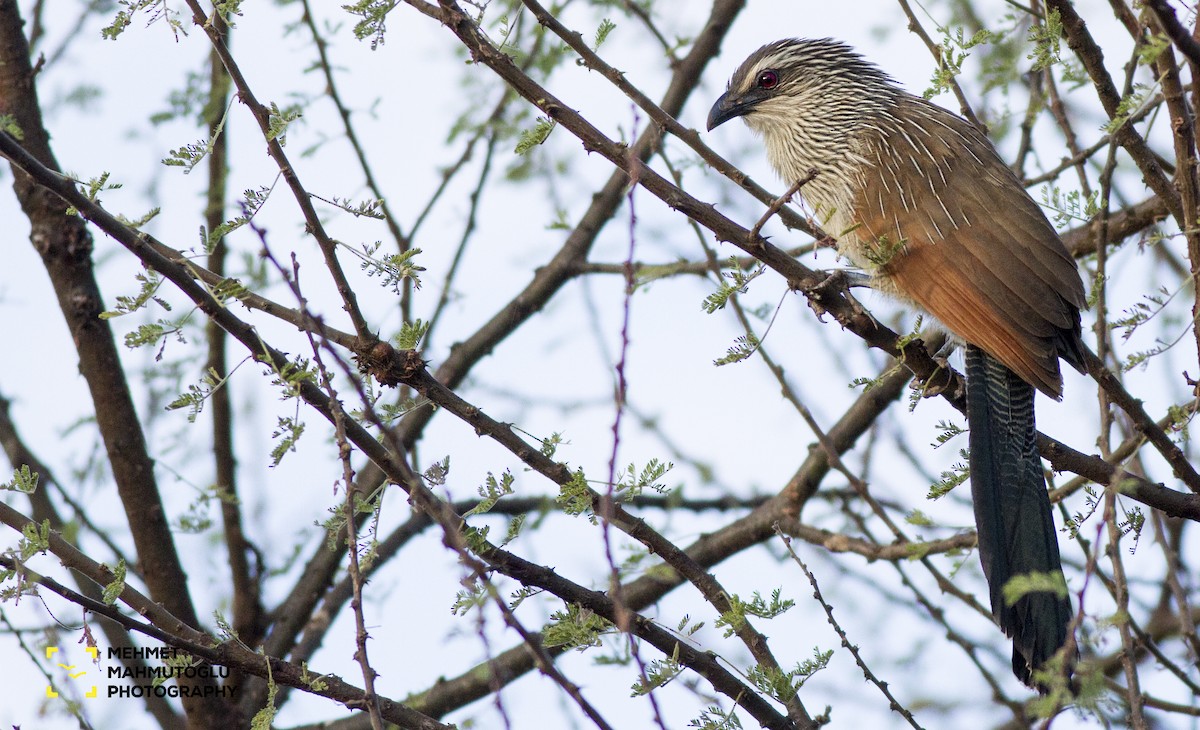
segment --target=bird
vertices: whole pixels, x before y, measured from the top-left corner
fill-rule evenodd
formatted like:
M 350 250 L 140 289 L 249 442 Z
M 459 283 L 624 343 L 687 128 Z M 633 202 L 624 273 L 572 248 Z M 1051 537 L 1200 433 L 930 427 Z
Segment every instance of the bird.
M 961 117 L 903 89 L 891 76 L 840 40 L 826 39 L 782 39 L 755 50 L 736 70 L 707 116 L 708 131 L 737 116 L 762 139 L 769 163 L 787 185 L 805 181 L 799 191 L 822 228 L 836 239 L 839 251 L 869 278 L 870 286 L 929 314 L 964 346 L 970 479 L 980 558 L 995 620 L 1013 643 L 1012 672 L 1025 684 L 1046 693 L 1048 685 L 1034 677 L 1068 641 L 1072 617 L 1051 505 L 1036 442 L 1034 391 L 1061 401 L 1063 386 L 1060 359 L 1085 372 L 1080 313 L 1087 303 L 1078 266 L 1041 209 L 979 128 Z M 1005 601 L 1004 586 L 1018 576 L 1034 576 L 1016 602 Z M 1075 652 L 1064 651 L 1063 666 L 1069 674 Z

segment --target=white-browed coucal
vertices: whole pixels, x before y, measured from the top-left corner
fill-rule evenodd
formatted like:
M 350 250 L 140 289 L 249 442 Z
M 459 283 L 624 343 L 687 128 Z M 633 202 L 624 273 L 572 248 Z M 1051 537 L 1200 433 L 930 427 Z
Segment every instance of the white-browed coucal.
M 708 130 L 737 116 L 762 137 L 770 163 L 788 185 L 816 173 L 800 190 L 822 227 L 837 239 L 839 250 L 869 275 L 874 287 L 927 311 L 965 345 L 971 484 L 981 563 L 988 581 L 993 615 L 1014 644 L 1013 671 L 1025 684 L 1066 642 L 1072 614 L 1062 574 L 1057 535 L 1035 438 L 1034 390 L 1061 399 L 1060 357 L 1082 371 L 1080 310 L 1085 306 L 1084 288 L 1075 263 L 1049 221 L 983 133 L 965 119 L 902 90 L 888 75 L 837 40 L 778 40 L 756 51 L 734 72 L 725 94 L 714 103 L 707 121 Z M 1012 605 L 1005 600 L 1002 589 L 1013 577 L 1031 574 L 1050 579 L 1059 589 L 1026 592 Z

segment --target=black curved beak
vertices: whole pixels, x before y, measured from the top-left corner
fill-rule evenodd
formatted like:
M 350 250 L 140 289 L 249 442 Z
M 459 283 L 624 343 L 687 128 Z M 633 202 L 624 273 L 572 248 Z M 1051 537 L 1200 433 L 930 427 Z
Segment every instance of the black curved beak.
M 707 130 L 710 131 L 721 124 L 733 118 L 745 115 L 750 112 L 757 103 L 762 100 L 763 96 L 752 93 L 741 96 L 732 95 L 732 92 L 728 91 L 718 98 L 710 110 L 707 120 Z
M 711 108 L 707 118 L 707 131 L 711 131 L 716 127 L 728 120 L 740 115 L 737 105 L 730 98 L 729 91 L 719 97 Z

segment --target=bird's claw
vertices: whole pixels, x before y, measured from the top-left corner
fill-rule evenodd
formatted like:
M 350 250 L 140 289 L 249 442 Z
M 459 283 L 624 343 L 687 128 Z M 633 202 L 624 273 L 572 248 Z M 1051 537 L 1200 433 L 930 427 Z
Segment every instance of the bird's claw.
M 853 287 L 871 287 L 871 277 L 863 273 L 844 269 L 835 269 L 825 272 L 825 278 L 810 286 L 802 288 L 803 292 L 808 296 L 809 302 L 819 318 L 829 310 L 823 305 L 841 294 L 851 306 L 856 314 L 861 314 L 865 311 L 848 291 Z

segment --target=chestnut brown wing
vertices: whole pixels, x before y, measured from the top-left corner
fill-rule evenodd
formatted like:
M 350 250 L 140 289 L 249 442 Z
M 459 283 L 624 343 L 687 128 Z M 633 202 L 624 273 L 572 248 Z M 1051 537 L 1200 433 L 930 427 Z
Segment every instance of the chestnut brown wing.
M 871 154 L 879 160 L 867 175 L 855 210 L 859 245 L 880 258 L 877 274 L 887 279 L 898 292 L 926 310 L 962 340 L 980 347 L 1044 393 L 1060 399 L 1062 384 L 1058 361 L 1062 354 L 1073 358 L 1079 331 L 1079 311 L 1086 301 L 1077 266 L 1043 213 L 979 132 L 961 119 L 920 99 L 908 99 Z

